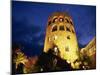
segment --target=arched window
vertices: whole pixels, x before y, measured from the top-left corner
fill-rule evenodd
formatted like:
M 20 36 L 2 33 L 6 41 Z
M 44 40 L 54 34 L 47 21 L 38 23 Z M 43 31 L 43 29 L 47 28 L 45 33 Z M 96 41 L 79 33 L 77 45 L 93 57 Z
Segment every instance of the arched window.
M 70 21 L 70 24 L 73 25 L 72 21 Z
M 65 22 L 70 23 L 68 19 L 66 18 L 64 19 L 67 21 Z
M 72 28 L 72 33 L 76 33 L 75 32 Z
M 64 31 L 64 26 L 60 26 L 59 30 Z
M 70 28 L 66 27 L 66 31 L 72 32 L 70 30 Z
M 53 23 L 57 22 L 58 20 L 59 19 L 55 18 L 53 19 Z
M 52 30 L 52 32 L 57 31 L 57 26 L 54 26 Z
M 65 20 L 62 18 L 60 18 L 59 21 L 62 22 Z

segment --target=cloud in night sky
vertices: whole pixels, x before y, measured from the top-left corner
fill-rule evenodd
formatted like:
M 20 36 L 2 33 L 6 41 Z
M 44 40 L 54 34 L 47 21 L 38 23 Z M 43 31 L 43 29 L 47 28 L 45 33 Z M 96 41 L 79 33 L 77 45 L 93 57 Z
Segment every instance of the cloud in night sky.
M 92 39 L 92 38 L 96 36 L 96 7 L 94 6 L 89 6 L 77 5 L 61 4 L 60 5 L 58 4 L 41 3 L 30 2 L 12 1 L 12 42 L 15 43 L 19 43 L 23 45 L 24 46 L 23 51 L 28 55 L 32 55 L 41 53 L 43 49 L 44 45 L 45 34 L 47 21 L 49 16 L 54 12 L 58 11 L 67 12 L 71 15 L 72 19 L 73 19 L 76 32 L 79 45 L 80 46 L 84 46 L 89 43 Z

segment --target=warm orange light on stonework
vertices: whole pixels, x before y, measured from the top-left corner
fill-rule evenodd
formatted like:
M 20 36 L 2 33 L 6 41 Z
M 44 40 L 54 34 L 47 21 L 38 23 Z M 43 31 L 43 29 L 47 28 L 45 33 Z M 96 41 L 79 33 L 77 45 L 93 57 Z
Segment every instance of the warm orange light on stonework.
M 79 60 L 80 60 L 78 48 L 78 45 L 75 31 L 73 23 L 71 18 L 67 13 L 57 12 L 53 14 L 49 17 L 47 28 L 46 30 L 46 34 L 44 48 L 44 52 L 48 52 L 48 50 L 53 49 L 54 49 L 55 45 L 56 46 L 60 53 L 59 53 L 61 58 L 66 60 L 66 62 L 71 63 L 72 67 L 75 68 L 79 68 L 79 64 L 81 63 L 77 62 L 77 63 L 74 61 Z

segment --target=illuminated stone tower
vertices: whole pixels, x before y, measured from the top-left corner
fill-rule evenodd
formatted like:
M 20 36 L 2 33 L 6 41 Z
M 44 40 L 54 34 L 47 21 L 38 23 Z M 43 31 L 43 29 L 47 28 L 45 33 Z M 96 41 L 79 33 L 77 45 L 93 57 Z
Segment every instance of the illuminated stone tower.
M 60 57 L 61 57 L 61 58 L 66 60 L 66 62 L 70 63 L 72 67 L 78 69 L 79 67 L 79 63 L 80 65 L 79 60 L 80 60 L 79 55 L 78 46 L 77 39 L 74 27 L 73 22 L 71 18 L 67 13 L 60 12 L 56 12 L 54 13 L 50 16 L 49 17 L 47 25 L 45 40 L 44 48 L 44 52 L 48 52 L 50 50 L 54 50 L 55 53 L 56 51 L 56 55 Z

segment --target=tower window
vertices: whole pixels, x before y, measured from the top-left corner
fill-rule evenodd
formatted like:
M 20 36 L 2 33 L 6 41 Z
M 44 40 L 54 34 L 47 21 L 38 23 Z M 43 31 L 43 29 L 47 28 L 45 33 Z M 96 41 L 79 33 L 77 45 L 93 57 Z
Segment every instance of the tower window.
M 64 30 L 64 26 L 60 26 L 60 29 L 58 29 L 63 31 Z
M 73 33 L 75 33 L 73 29 L 72 32 Z
M 62 18 L 60 18 L 59 21 L 62 22 L 65 20 Z
M 49 21 L 48 24 L 49 26 L 51 23 L 51 21 Z
M 67 39 L 70 39 L 70 36 L 67 36 Z
M 70 21 L 70 24 L 73 25 L 72 21 Z
M 66 31 L 67 31 L 71 32 L 69 28 L 67 27 L 66 26 Z
M 73 26 L 72 28 L 72 33 L 75 33 Z
M 57 22 L 58 20 L 59 19 L 55 18 L 53 19 L 53 23 Z
M 52 32 L 57 31 L 57 26 L 54 26 L 52 30 Z
M 65 19 L 68 24 L 69 22 L 69 20 L 67 18 Z

